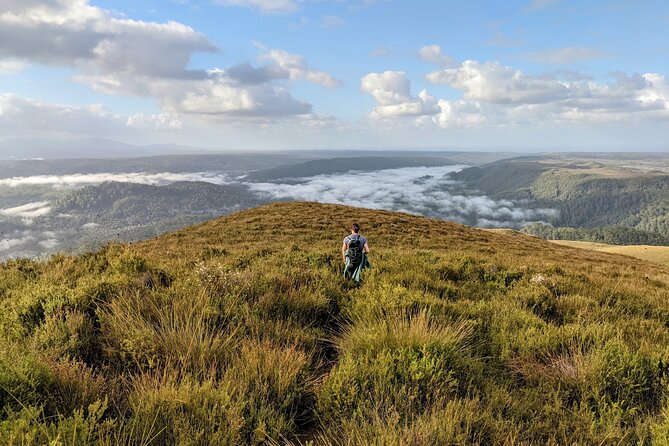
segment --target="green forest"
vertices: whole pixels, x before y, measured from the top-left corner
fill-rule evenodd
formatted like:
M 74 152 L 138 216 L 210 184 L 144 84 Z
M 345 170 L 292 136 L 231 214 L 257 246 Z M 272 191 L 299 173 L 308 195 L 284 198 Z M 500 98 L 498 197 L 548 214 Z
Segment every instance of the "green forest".
M 550 162 L 540 157 L 521 157 L 466 169 L 452 175 L 456 179 L 463 182 L 469 188 L 481 190 L 492 197 L 520 200 L 530 200 L 537 205 L 557 209 L 560 214 L 546 222 L 556 228 L 552 229 L 534 225 L 525 230 L 530 233 L 550 238 L 595 241 L 617 244 L 629 244 L 638 240 L 648 244 L 665 244 L 669 234 L 669 175 L 658 172 L 636 173 L 607 170 L 596 164 L 581 165 L 562 162 Z
M 550 240 L 569 240 L 586 241 L 602 243 L 614 245 L 644 245 L 669 246 L 669 238 L 653 232 L 647 232 L 624 226 L 615 226 L 591 228 L 555 227 L 550 225 L 539 223 L 533 223 L 522 228 L 522 232 L 528 234 Z

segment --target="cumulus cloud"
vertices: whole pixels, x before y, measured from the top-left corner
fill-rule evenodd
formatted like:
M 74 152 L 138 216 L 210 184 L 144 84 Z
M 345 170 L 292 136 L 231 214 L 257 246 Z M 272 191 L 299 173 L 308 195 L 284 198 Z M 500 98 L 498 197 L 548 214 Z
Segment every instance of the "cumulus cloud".
M 437 102 L 440 110 L 439 114 L 433 118 L 434 122 L 441 128 L 468 128 L 477 126 L 483 124 L 489 119 L 486 115 L 481 104 L 474 101 L 449 101 L 441 99 Z
M 266 56 L 273 66 L 255 71 L 243 65 L 226 70 L 190 69 L 188 65 L 194 53 L 218 51 L 217 47 L 202 34 L 187 26 L 177 22 L 156 23 L 115 17 L 108 11 L 89 4 L 88 0 L 55 0 L 40 2 L 32 1 L 9 3 L 0 14 L 0 62 L 16 64 L 28 62 L 71 67 L 77 70 L 74 79 L 104 93 L 154 97 L 166 113 L 178 113 L 259 117 L 310 113 L 311 105 L 293 98 L 285 86 L 272 82 L 277 79 L 301 79 L 330 87 L 339 85 L 339 81 L 327 73 L 310 68 L 303 57 L 280 50 L 272 50 Z M 279 9 L 285 4 L 294 4 L 287 0 L 258 0 L 254 2 L 238 2 Z M 148 120 L 138 117 L 129 122 L 146 124 Z M 153 124 L 165 124 L 159 120 L 153 120 Z
M 553 48 L 527 54 L 527 57 L 531 60 L 539 63 L 546 64 L 567 65 L 599 58 L 609 57 L 610 53 L 591 48 L 579 47 L 566 47 L 564 48 Z
M 361 79 L 361 89 L 372 96 L 377 103 L 376 108 L 369 115 L 374 118 L 393 118 L 405 116 L 416 116 L 436 114 L 439 110 L 436 98 L 429 95 L 427 90 L 422 90 L 416 98 L 410 94 L 411 82 L 407 79 L 405 71 L 386 71 L 382 73 L 369 73 Z
M 276 80 L 288 79 L 295 80 L 303 80 L 330 88 L 341 86 L 342 82 L 325 72 L 310 68 L 306 59 L 300 55 L 292 54 L 280 49 L 266 49 L 262 44 L 257 44 L 263 51 L 259 58 L 262 61 L 268 61 L 266 65 L 255 67 L 247 62 L 231 67 L 226 70 L 211 70 L 210 74 L 228 78 L 237 83 L 244 86 L 264 84 Z
M 297 184 L 273 183 L 249 183 L 249 188 L 262 196 L 275 199 L 288 199 L 305 200 L 408 212 L 442 218 L 489 227 L 501 224 L 508 226 L 517 227 L 531 221 L 541 221 L 556 215 L 556 211 L 551 209 L 532 209 L 510 200 L 494 200 L 486 196 L 468 195 L 456 192 L 458 188 L 456 183 L 448 177 L 449 173 L 460 170 L 463 166 L 449 166 L 445 167 L 427 167 L 391 169 L 369 172 L 350 172 L 345 174 L 323 175 L 305 178 Z
M 53 0 L 45 2 L 29 1 L 24 2 L 12 1 L 7 8 L 4 1 L 0 19 L 0 57 L 12 57 L 45 64 L 80 67 L 87 72 L 135 76 L 144 76 L 170 78 L 197 77 L 204 74 L 186 69 L 192 53 L 198 51 L 216 51 L 215 47 L 206 37 L 187 26 L 176 22 L 156 23 L 116 18 L 103 9 L 90 5 L 87 0 Z
M 600 122 L 609 122 L 628 119 L 635 114 L 646 117 L 669 118 L 669 92 L 665 76 L 654 73 L 627 75 L 623 73 L 615 73 L 613 82 L 605 84 L 578 77 L 559 78 L 554 75 L 531 75 L 496 62 L 479 63 L 468 59 L 458 67 L 434 71 L 426 76 L 427 80 L 435 84 L 445 84 L 462 91 L 465 103 L 442 101 L 438 103 L 442 113 L 437 121 L 445 122 L 454 116 L 453 110 L 479 110 L 483 115 L 481 119 L 506 123 L 547 121 Z
M 229 116 L 274 116 L 308 114 L 312 108 L 310 104 L 295 99 L 286 88 L 270 84 L 250 85 L 240 85 L 231 81 L 221 74 L 221 76 L 200 83 L 193 88 L 177 96 L 166 97 L 163 104 L 166 110 L 176 113 L 182 113 Z
M 153 185 L 162 185 L 185 181 L 198 181 L 216 184 L 226 184 L 230 182 L 224 173 L 215 172 L 173 173 L 169 172 L 159 173 L 133 172 L 131 173 L 105 173 L 83 174 L 55 175 L 40 175 L 25 177 L 16 177 L 0 179 L 0 186 L 16 187 L 19 186 L 34 185 L 60 187 L 77 187 L 108 182 L 122 182 Z
M 336 87 L 341 85 L 341 81 L 324 72 L 312 69 L 308 65 L 305 58 L 301 56 L 289 53 L 283 50 L 273 49 L 266 53 L 260 58 L 272 61 L 282 70 L 286 73 L 289 79 L 297 79 L 304 80 L 331 88 Z
M 494 103 L 538 103 L 567 98 L 568 94 L 568 87 L 555 79 L 545 78 L 525 74 L 520 71 L 496 62 L 481 63 L 471 60 L 467 60 L 458 67 L 432 72 L 425 77 L 428 81 L 435 84 L 445 84 L 463 91 L 465 99 L 476 100 Z
M 18 217 L 30 219 L 46 215 L 51 211 L 50 202 L 34 202 L 10 208 L 0 208 L 0 217 Z
M 441 47 L 438 45 L 435 44 L 431 45 L 423 46 L 419 51 L 419 55 L 423 60 L 440 66 L 449 67 L 457 65 L 457 63 L 454 59 L 447 55 L 443 54 Z

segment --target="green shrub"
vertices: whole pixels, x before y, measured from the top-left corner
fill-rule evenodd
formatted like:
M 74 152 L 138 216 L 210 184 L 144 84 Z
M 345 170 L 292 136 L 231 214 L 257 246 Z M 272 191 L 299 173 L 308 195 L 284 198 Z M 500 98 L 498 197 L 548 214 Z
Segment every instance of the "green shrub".
M 645 412 L 654 412 L 660 409 L 665 400 L 666 390 L 661 378 L 657 364 L 648 357 L 629 350 L 625 345 L 618 341 L 612 341 L 607 343 L 595 358 L 596 362 L 594 380 L 595 396 L 600 397 L 609 403 L 618 405 L 625 410 L 632 412 L 638 410 Z
M 9 445 L 18 444 L 29 446 L 48 445 L 59 446 L 63 445 L 74 446 L 87 446 L 93 444 L 109 444 L 113 436 L 112 432 L 116 425 L 114 420 L 104 420 L 103 416 L 109 403 L 105 400 L 95 402 L 82 409 L 75 410 L 71 416 L 58 415 L 54 417 L 47 417 L 41 408 L 34 406 L 27 406 L 16 412 L 10 411 L 6 420 L 0 421 L 0 443 Z
M 129 406 L 131 414 L 127 423 L 145 439 L 153 439 L 152 444 L 199 445 L 232 445 L 244 443 L 243 432 L 246 421 L 243 414 L 244 402 L 235 400 L 229 383 L 215 383 L 211 381 L 195 382 L 187 378 L 180 380 L 173 379 L 180 372 L 172 370 L 156 376 L 144 375 L 134 380 L 132 393 L 129 398 Z
M 63 311 L 59 314 L 51 314 L 47 316 L 45 322 L 35 330 L 32 338 L 35 348 L 46 353 L 53 358 L 69 358 L 80 359 L 90 363 L 97 359 L 100 353 L 100 348 L 93 323 L 87 315 L 77 311 Z
M 311 423 L 312 407 L 314 403 L 313 377 L 309 370 L 309 357 L 303 352 L 293 347 L 278 347 L 266 342 L 248 342 L 241 347 L 238 358 L 226 372 L 223 380 L 228 382 L 233 396 L 243 403 L 244 425 L 241 432 L 246 442 L 259 445 L 269 437 L 277 441 L 295 436 L 300 425 Z

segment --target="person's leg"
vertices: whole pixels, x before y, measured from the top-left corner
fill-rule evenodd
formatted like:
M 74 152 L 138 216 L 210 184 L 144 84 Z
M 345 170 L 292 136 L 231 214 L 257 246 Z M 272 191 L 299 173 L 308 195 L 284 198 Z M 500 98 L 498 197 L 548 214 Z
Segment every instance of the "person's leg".
M 356 269 L 356 266 L 352 265 L 349 263 L 348 263 L 345 268 L 345 278 L 347 279 L 351 279 Z

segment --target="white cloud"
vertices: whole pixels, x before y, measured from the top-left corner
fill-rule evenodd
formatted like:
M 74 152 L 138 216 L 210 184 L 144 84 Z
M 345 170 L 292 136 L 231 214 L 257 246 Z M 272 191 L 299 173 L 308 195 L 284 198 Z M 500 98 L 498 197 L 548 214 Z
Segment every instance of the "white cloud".
M 178 130 L 182 128 L 183 122 L 179 119 L 177 115 L 168 113 L 152 114 L 137 113 L 128 117 L 126 121 L 126 125 L 131 127 L 148 128 L 163 130 Z
M 60 242 L 57 237 L 55 232 L 51 231 L 43 231 L 41 237 L 43 239 L 38 242 L 39 246 L 46 250 L 50 250 L 58 246 Z
M 16 248 L 21 247 L 35 240 L 35 238 L 30 231 L 15 231 L 8 235 L 3 235 L 0 241 L 0 252 L 13 250 Z M 2 259 L 1 255 L 0 259 Z
M 323 0 L 214 0 L 214 3 L 224 6 L 231 7 L 241 7 L 255 9 L 263 13 L 268 14 L 293 13 L 299 10 L 302 4 L 310 2 L 313 3 L 321 2 Z M 377 0 L 337 0 L 337 3 L 348 3 L 351 10 L 354 10 L 369 7 L 377 3 Z
M 209 172 L 175 173 L 168 172 L 158 173 L 132 172 L 130 173 L 105 173 L 83 174 L 55 175 L 40 175 L 25 177 L 16 177 L 0 179 L 0 186 L 14 187 L 28 185 L 34 185 L 60 187 L 77 187 L 94 184 L 99 184 L 105 182 L 124 182 L 140 184 L 159 185 L 163 185 L 183 181 L 198 181 L 207 182 L 215 184 L 225 184 L 229 183 L 226 175 L 219 172 Z
M 531 209 L 509 200 L 496 201 L 486 196 L 466 195 L 455 192 L 457 184 L 448 177 L 449 173 L 460 170 L 463 166 L 447 166 L 445 167 L 426 167 L 391 169 L 371 172 L 352 172 L 341 174 L 309 177 L 296 184 L 272 183 L 248 183 L 249 188 L 260 195 L 276 199 L 290 199 L 314 201 L 379 209 L 395 210 L 471 223 L 479 223 L 483 226 L 495 226 L 503 222 L 508 226 L 517 227 L 531 221 L 540 221 L 558 214 L 553 209 Z
M 450 68 L 430 73 L 425 78 L 430 82 L 436 84 L 445 84 L 463 91 L 465 99 L 476 100 L 493 103 L 537 103 L 563 99 L 568 96 L 568 87 L 554 79 L 538 77 L 525 74 L 520 71 L 496 62 L 481 63 L 468 59 L 456 68 Z
M 117 115 L 96 104 L 85 107 L 72 107 L 49 103 L 20 97 L 13 94 L 0 94 L 0 133 L 5 136 L 23 137 L 48 136 L 81 135 L 103 137 L 131 136 L 137 134 L 128 125 L 128 117 Z
M 311 112 L 311 105 L 293 98 L 285 85 L 278 85 L 274 81 L 278 79 L 300 79 L 331 87 L 339 85 L 339 81 L 327 73 L 310 68 L 303 57 L 280 50 L 272 50 L 264 57 L 273 62 L 267 70 L 275 75 L 264 74 L 258 82 L 248 81 L 243 77 L 254 75 L 253 70 L 230 70 L 233 75 L 228 75 L 225 70 L 200 70 L 187 67 L 195 52 L 214 52 L 218 49 L 202 34 L 187 26 L 177 22 L 158 23 L 118 18 L 107 11 L 89 4 L 87 0 L 52 0 L 48 2 L 13 2 L 0 13 L 0 61 L 7 64 L 9 60 L 71 67 L 77 70 L 74 79 L 106 94 L 134 95 L 155 98 L 164 112 L 245 117 L 284 116 L 304 114 Z M 138 116 L 129 120 L 129 124 L 156 124 L 174 128 L 176 119 L 162 120 Z M 256 6 L 281 8 L 281 2 L 257 1 Z
M 456 60 L 447 55 L 443 54 L 441 47 L 438 45 L 435 44 L 431 45 L 423 46 L 419 51 L 420 58 L 425 61 L 441 66 L 447 67 L 451 67 L 457 65 Z
M 567 65 L 599 58 L 609 57 L 610 53 L 591 48 L 579 47 L 567 47 L 563 48 L 553 48 L 527 54 L 529 59 L 539 63 L 546 64 Z
M 488 119 L 483 111 L 483 107 L 480 103 L 473 101 L 447 101 L 440 98 L 438 105 L 440 109 L 440 113 L 434 118 L 434 122 L 441 128 L 471 128 L 485 123 Z
M 294 98 L 286 88 L 265 83 L 257 85 L 238 85 L 222 75 L 221 77 L 198 83 L 195 87 L 178 95 L 164 98 L 163 107 L 168 111 L 176 113 L 189 113 L 194 114 L 240 116 L 273 116 L 305 114 L 311 112 L 311 105 Z
M 374 118 L 393 118 L 405 116 L 417 116 L 434 114 L 439 111 L 436 99 L 428 94 L 427 90 L 422 90 L 416 98 L 410 94 L 410 81 L 406 78 L 406 73 L 399 71 L 386 71 L 382 73 L 369 73 L 361 79 L 361 89 L 371 95 L 377 103 L 376 107 L 369 115 Z
M 22 257 L 32 257 L 46 250 L 52 250 L 57 247 L 60 243 L 54 232 L 48 231 L 43 232 L 28 230 L 14 230 L 6 233 L 0 233 L 0 261 L 4 261 L 11 258 Z
M 13 59 L 6 59 L 4 60 L 0 60 L 0 75 L 16 74 L 22 71 L 26 68 L 26 63 L 22 61 Z
M 200 51 L 215 51 L 215 46 L 208 41 L 205 36 L 178 22 L 156 23 L 115 18 L 103 9 L 89 5 L 87 0 L 53 0 L 45 2 L 13 2 L 0 13 L 0 57 L 11 57 L 45 64 L 77 67 L 88 73 L 115 73 L 130 76 L 144 75 L 153 77 L 176 78 L 199 76 L 203 73 L 187 70 L 186 66 L 193 52 Z
M 616 73 L 614 82 L 605 84 L 582 78 L 560 79 L 552 75 L 531 75 L 496 62 L 481 63 L 469 60 L 458 67 L 435 71 L 427 75 L 427 80 L 435 84 L 445 84 L 462 91 L 465 103 L 458 102 L 460 108 L 479 109 L 487 121 L 496 120 L 501 123 L 536 122 L 610 122 L 628 119 L 636 115 L 648 118 L 669 118 L 669 88 L 665 77 L 655 73 L 629 76 L 623 73 Z M 450 115 L 453 111 L 453 102 L 442 102 L 438 105 Z
M 309 68 L 305 58 L 301 56 L 289 53 L 285 51 L 276 49 L 272 49 L 260 58 L 265 59 L 273 62 L 282 70 L 287 74 L 287 78 L 303 80 L 332 88 L 342 85 L 341 81 L 336 79 L 327 73 Z
M 51 211 L 50 202 L 34 202 L 10 208 L 0 208 L 0 217 L 17 217 L 29 219 L 35 218 L 46 215 Z
M 259 43 L 255 44 L 264 52 L 258 57 L 262 61 L 266 61 L 270 63 L 255 68 L 249 63 L 243 63 L 224 70 L 210 70 L 210 75 L 215 76 L 224 82 L 226 78 L 230 85 L 241 86 L 245 87 L 265 84 L 272 81 L 285 79 L 298 80 L 303 80 L 330 88 L 341 86 L 342 82 L 329 74 L 309 67 L 308 63 L 304 57 L 278 49 L 268 49 Z
M 225 6 L 244 7 L 257 9 L 265 13 L 279 13 L 294 12 L 298 10 L 299 8 L 298 2 L 291 0 L 216 0 L 216 3 Z

